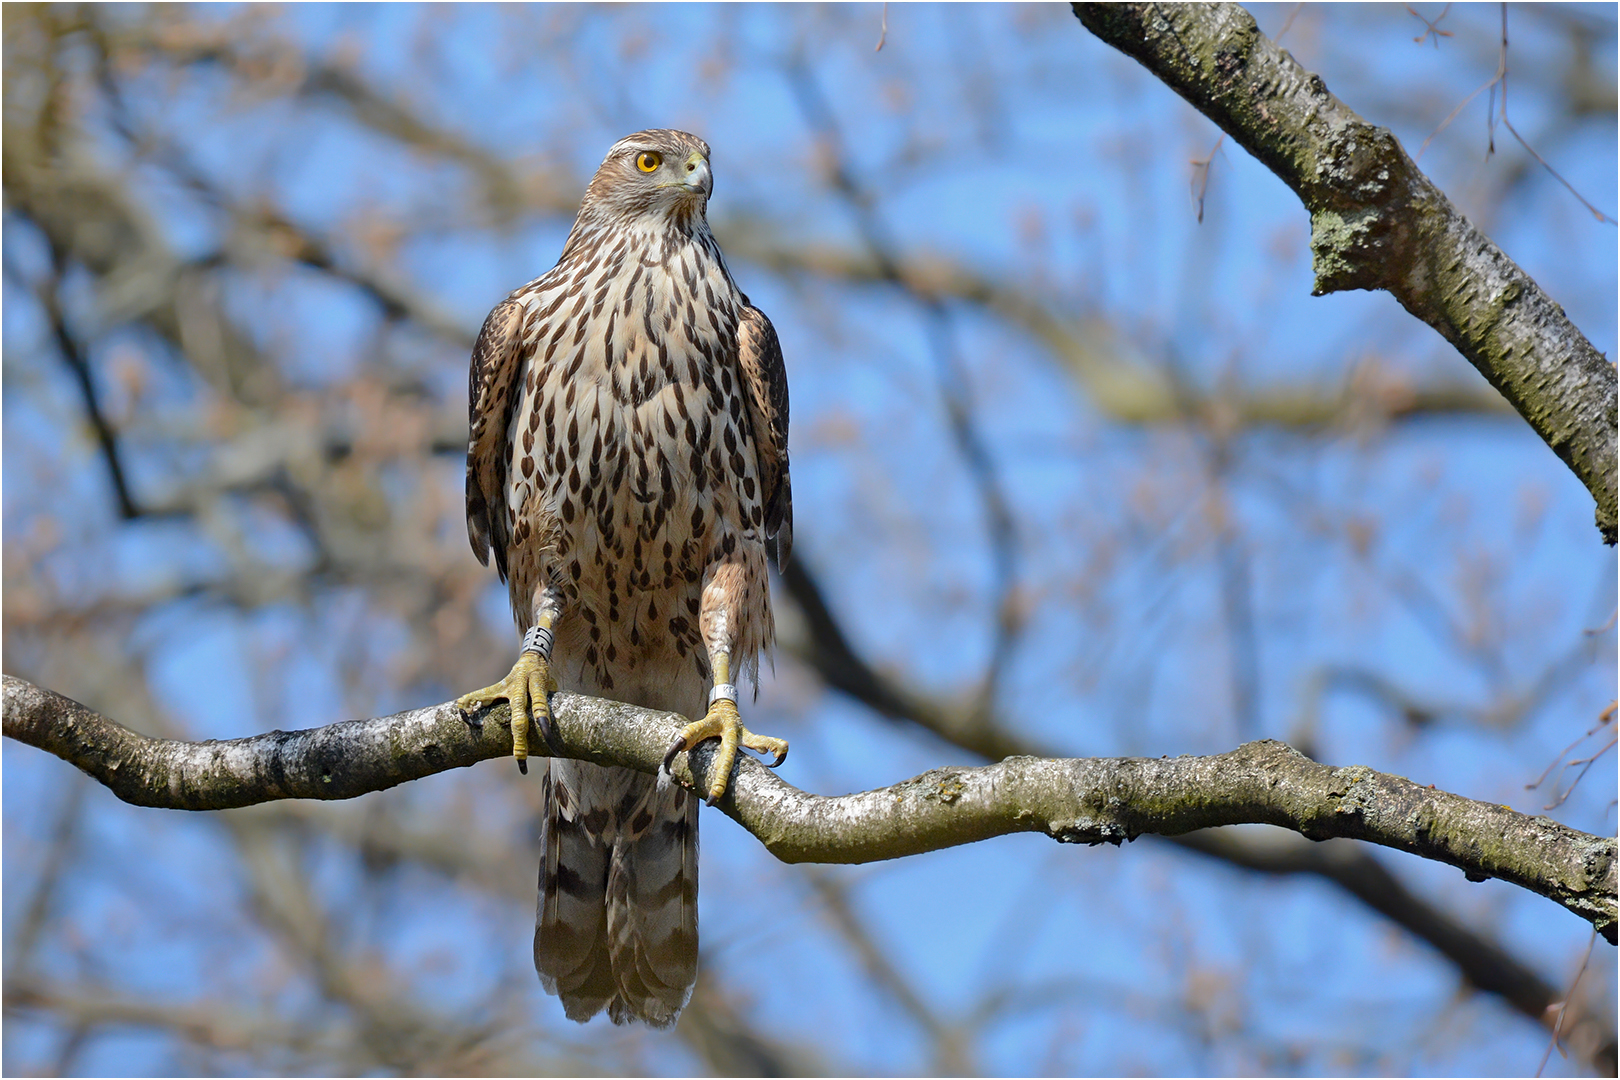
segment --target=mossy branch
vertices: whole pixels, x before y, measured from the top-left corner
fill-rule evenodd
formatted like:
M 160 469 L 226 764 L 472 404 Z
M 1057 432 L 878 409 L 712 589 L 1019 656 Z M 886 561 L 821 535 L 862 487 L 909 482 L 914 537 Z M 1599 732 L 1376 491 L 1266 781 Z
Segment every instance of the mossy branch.
M 1552 899 L 1592 923 L 1612 944 L 1616 938 L 1616 841 L 1361 767 L 1332 769 L 1269 739 L 1207 757 L 1090 759 L 1013 757 L 986 767 L 937 769 L 886 788 L 832 798 L 800 792 L 754 759 L 743 757 L 720 808 L 786 862 L 864 863 L 926 852 L 1016 832 L 1042 832 L 1064 843 L 1119 844 L 1145 834 L 1178 835 L 1215 826 L 1258 822 L 1288 828 L 1315 840 L 1347 836 L 1458 866 L 1471 879 L 1500 878 Z M 56 693 L 5 675 L 3 734 L 58 755 L 136 806 L 211 811 L 288 798 L 344 799 L 511 753 L 508 709 L 499 704 L 472 727 L 449 702 L 384 717 L 222 741 L 188 742 L 142 736 Z M 554 698 L 555 754 L 654 773 L 684 718 L 601 699 L 559 692 Z M 675 782 L 700 791 L 714 756 L 710 744 L 676 760 Z
M 1384 289 L 1454 345 L 1515 408 L 1585 485 L 1596 502 L 1596 521 L 1606 544 L 1616 543 L 1617 372 L 1530 277 L 1464 217 L 1420 170 L 1388 129 L 1368 123 L 1328 91 L 1322 80 L 1260 32 L 1252 16 L 1237 4 L 1074 3 L 1074 14 L 1091 33 L 1133 58 L 1220 127 L 1288 185 L 1311 215 L 1316 296 L 1349 289 Z

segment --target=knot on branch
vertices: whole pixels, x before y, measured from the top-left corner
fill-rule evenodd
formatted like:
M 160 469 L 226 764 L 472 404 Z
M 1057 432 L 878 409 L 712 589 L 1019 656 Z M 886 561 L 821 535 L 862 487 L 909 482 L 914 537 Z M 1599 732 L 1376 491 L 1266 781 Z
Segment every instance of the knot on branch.
M 1248 65 L 1250 51 L 1253 47 L 1258 34 L 1258 29 L 1251 17 L 1245 25 L 1240 25 L 1237 32 L 1222 42 L 1214 57 L 1214 73 L 1223 92 L 1230 91 L 1236 84 Z
M 1372 290 L 1381 288 L 1393 253 L 1391 219 L 1375 206 L 1345 211 L 1332 208 L 1317 209 L 1311 216 L 1312 229 L 1310 243 L 1315 279 L 1311 293 L 1316 296 L 1357 289 Z
M 1410 160 L 1392 133 L 1386 128 L 1357 121 L 1327 132 L 1315 160 L 1311 183 L 1315 197 L 1307 200 L 1312 216 L 1313 295 L 1321 296 L 1338 291 L 1387 288 L 1391 274 L 1398 271 L 1398 264 L 1409 257 L 1403 250 L 1401 222 L 1407 212 Z
M 949 805 L 953 804 L 966 792 L 965 779 L 960 770 L 949 768 L 937 768 L 925 772 L 909 780 L 895 785 L 895 791 L 928 801 Z
M 1326 130 L 1316 153 L 1311 179 L 1321 196 L 1336 203 L 1342 208 L 1362 207 L 1388 200 L 1396 184 L 1404 179 L 1409 161 L 1395 136 L 1389 129 L 1356 119 Z
M 1363 819 L 1369 808 L 1376 808 L 1378 799 L 1377 782 L 1379 773 L 1364 766 L 1353 766 L 1331 770 L 1323 803 L 1305 808 L 1299 818 L 1298 831 L 1307 838 L 1316 841 L 1347 835 L 1345 818 Z
M 1127 827 L 1117 820 L 1110 818 L 1092 818 L 1088 817 L 1067 821 L 1053 821 L 1047 833 L 1060 843 L 1081 844 L 1096 846 L 1107 843 L 1117 847 L 1128 841 L 1133 841 L 1136 837 Z

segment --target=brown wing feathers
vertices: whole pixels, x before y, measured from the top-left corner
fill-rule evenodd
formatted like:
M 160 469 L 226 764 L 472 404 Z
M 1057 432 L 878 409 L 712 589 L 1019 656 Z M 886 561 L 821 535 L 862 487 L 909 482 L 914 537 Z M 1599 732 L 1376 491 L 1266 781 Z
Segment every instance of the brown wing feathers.
M 501 303 L 487 317 L 476 342 L 470 363 L 469 410 L 470 431 L 466 483 L 467 518 L 470 542 L 480 563 L 487 566 L 492 546 L 501 579 L 506 580 L 508 524 L 505 496 L 507 464 L 506 432 L 518 397 L 513 391 L 520 364 L 522 305 L 513 295 Z
M 738 353 L 744 383 L 749 390 L 749 410 L 761 480 L 767 537 L 776 539 L 774 551 L 779 569 L 787 564 L 792 544 L 791 490 L 787 444 L 789 413 L 788 386 L 780 342 L 769 319 L 745 300 L 739 324 Z

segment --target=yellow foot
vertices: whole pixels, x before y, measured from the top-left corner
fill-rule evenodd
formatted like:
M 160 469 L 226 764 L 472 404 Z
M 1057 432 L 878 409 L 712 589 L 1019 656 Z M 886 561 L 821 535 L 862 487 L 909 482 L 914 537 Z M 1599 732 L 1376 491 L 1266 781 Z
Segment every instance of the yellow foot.
M 531 716 L 538 727 L 542 740 L 549 744 L 551 737 L 551 717 L 547 695 L 558 688 L 550 673 L 548 663 L 535 652 L 522 652 L 507 677 L 499 683 L 460 697 L 455 704 L 462 712 L 475 712 L 503 699 L 511 703 L 511 727 L 514 756 L 521 772 L 526 774 Z
M 665 754 L 663 766 L 667 773 L 677 753 L 691 749 L 709 738 L 720 737 L 721 744 L 713 766 L 713 777 L 707 795 L 708 805 L 714 805 L 727 790 L 739 743 L 761 754 L 775 755 L 769 765 L 773 768 L 780 765 L 788 754 L 788 741 L 754 734 L 743 726 L 735 702 L 722 698 L 714 701 L 704 718 L 683 728 Z

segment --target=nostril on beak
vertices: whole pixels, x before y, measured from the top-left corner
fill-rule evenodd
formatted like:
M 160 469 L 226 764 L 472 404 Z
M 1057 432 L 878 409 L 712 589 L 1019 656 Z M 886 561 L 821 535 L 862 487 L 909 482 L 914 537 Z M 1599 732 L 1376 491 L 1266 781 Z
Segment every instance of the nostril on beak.
M 688 162 L 686 169 L 687 168 L 688 173 L 695 172 L 695 163 Z

